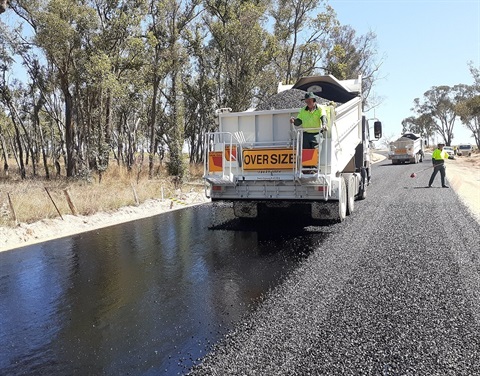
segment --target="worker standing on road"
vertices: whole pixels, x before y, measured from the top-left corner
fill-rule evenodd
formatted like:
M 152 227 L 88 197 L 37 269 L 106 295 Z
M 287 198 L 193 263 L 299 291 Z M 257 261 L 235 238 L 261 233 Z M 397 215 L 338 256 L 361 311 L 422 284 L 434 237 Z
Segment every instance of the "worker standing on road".
M 307 92 L 305 95 L 304 100 L 307 105 L 298 112 L 297 119 L 301 119 L 301 123 L 303 130 L 303 149 L 313 149 L 318 143 L 316 136 L 319 134 L 319 128 L 323 133 L 327 128 L 327 119 L 326 114 L 324 114 L 320 106 L 316 102 L 317 96 L 312 92 Z M 291 117 L 290 122 L 295 125 L 295 118 Z
M 428 187 L 430 188 L 438 172 L 440 172 L 441 178 L 441 183 L 443 188 L 450 188 L 445 184 L 446 171 L 445 160 L 449 158 L 448 152 L 442 151 L 445 144 L 439 143 L 437 147 L 434 151 L 432 155 L 432 161 L 434 168 L 430 178 Z

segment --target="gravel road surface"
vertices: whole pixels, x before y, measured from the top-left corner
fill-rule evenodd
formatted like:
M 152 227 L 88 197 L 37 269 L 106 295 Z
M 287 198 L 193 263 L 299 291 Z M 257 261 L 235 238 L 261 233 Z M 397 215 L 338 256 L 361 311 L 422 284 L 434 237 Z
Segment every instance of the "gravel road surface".
M 356 202 L 355 212 L 343 223 L 329 226 L 330 235 L 295 271 L 287 280 L 270 294 L 256 312 L 248 316 L 192 371 L 191 375 L 480 375 L 480 269 L 479 252 L 480 226 L 466 209 L 453 190 L 440 188 L 439 177 L 435 183 L 438 188 L 426 188 L 430 174 L 421 174 L 415 179 L 408 178 L 411 173 L 431 164 L 429 159 L 422 164 L 393 166 L 388 160 L 375 166 L 367 200 Z

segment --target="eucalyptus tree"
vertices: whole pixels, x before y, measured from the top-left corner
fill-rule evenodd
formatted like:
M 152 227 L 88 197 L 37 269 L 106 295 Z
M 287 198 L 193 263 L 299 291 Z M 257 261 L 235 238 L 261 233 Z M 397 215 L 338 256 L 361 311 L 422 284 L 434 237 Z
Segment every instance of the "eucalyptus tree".
M 5 156 L 6 150 L 6 145 L 8 141 L 10 145 L 20 172 L 21 179 L 26 178 L 26 169 L 25 164 L 29 161 L 24 155 L 26 135 L 25 137 L 26 128 L 23 122 L 24 117 L 20 111 L 22 100 L 25 96 L 25 89 L 22 83 L 17 79 L 10 82 L 9 77 L 14 61 L 13 55 L 20 47 L 13 35 L 9 30 L 7 30 L 4 24 L 0 22 L 0 32 L 2 36 L 0 40 L 0 103 L 5 107 L 5 116 L 10 117 L 11 131 L 6 125 L 0 126 L 0 131 L 2 138 L 2 145 Z M 5 164 L 8 170 L 8 163 L 5 159 Z M 4 139 L 7 134 L 7 140 Z
M 7 0 L 0 0 L 0 14 L 5 12 L 7 8 Z
M 34 46 L 31 40 L 25 36 L 29 34 L 24 32 L 25 25 L 21 24 L 15 28 L 6 30 L 2 26 L 2 45 L 9 48 L 9 58 L 11 62 L 14 58 L 21 61 L 26 74 L 23 79 L 25 89 L 23 94 L 25 106 L 18 108 L 21 117 L 29 120 L 31 128 L 24 136 L 25 143 L 30 145 L 30 155 L 32 159 L 32 168 L 36 174 L 36 162 L 41 152 L 46 179 L 50 178 L 48 159 L 49 153 L 54 159 L 55 165 L 59 167 L 58 158 L 65 155 L 63 131 L 64 125 L 57 106 L 52 104 L 55 100 L 55 80 L 48 63 L 42 64 L 45 59 L 39 55 L 39 51 Z M 11 64 L 4 60 L 3 68 L 13 72 Z M 18 4 L 14 4 L 14 11 L 19 11 Z M 54 128 L 60 129 L 57 133 Z M 61 173 L 57 168 L 57 174 Z
M 363 35 L 357 36 L 357 32 L 349 25 L 345 25 L 336 29 L 333 35 L 333 45 L 327 56 L 325 67 L 326 71 L 339 79 L 352 79 L 362 75 L 362 89 L 365 111 L 368 111 L 369 104 L 368 99 L 375 83 L 379 78 L 380 68 L 383 63 L 383 57 L 378 58 L 377 36 L 374 32 L 370 31 Z
M 145 55 L 142 26 L 146 11 L 146 2 L 138 0 L 91 0 L 89 3 L 96 16 L 96 29 L 92 29 L 86 36 L 84 40 L 84 53 L 78 64 L 78 70 L 79 79 L 75 85 L 78 101 L 78 110 L 79 140 L 86 139 L 86 158 L 88 162 L 88 167 L 97 170 L 100 180 L 103 172 L 108 168 L 110 151 L 114 151 L 117 158 L 121 155 L 122 140 L 126 138 L 124 134 L 124 126 L 127 119 L 123 102 L 131 97 L 131 91 L 138 89 L 138 82 L 143 80 L 140 72 L 142 68 Z M 115 138 L 111 138 L 115 124 Z M 132 113 L 136 109 L 131 107 Z
M 428 140 L 433 136 L 435 131 L 431 117 L 427 114 L 423 114 L 417 117 L 411 116 L 402 120 L 401 125 L 402 123 L 402 133 L 410 132 L 420 134 Z
M 465 127 L 470 130 L 477 146 L 477 148 L 480 148 L 480 70 L 471 64 L 470 69 L 475 82 L 471 85 L 458 85 L 459 90 L 456 99 L 457 103 L 455 108 L 457 113 Z
M 418 97 L 414 101 L 414 109 L 418 115 L 424 115 L 430 118 L 435 131 L 438 132 L 443 139 L 447 146 L 450 146 L 453 139 L 453 130 L 457 115 L 455 107 L 455 90 L 448 86 L 439 86 L 437 87 L 433 87 L 424 93 L 423 102 Z
M 322 65 L 327 53 L 330 49 L 332 32 L 336 30 L 339 26 L 334 9 L 327 5 L 327 1 L 305 0 L 278 0 L 271 3 L 270 14 L 274 21 L 273 30 L 279 49 L 273 61 L 278 75 L 278 80 L 286 84 L 294 84 L 300 77 L 310 75 L 322 68 Z
M 206 11 L 204 15 L 205 23 L 208 27 L 211 38 L 209 45 L 212 49 L 212 53 L 216 53 L 216 60 L 217 102 L 219 106 L 229 107 L 236 111 L 246 110 L 254 104 L 254 98 L 258 91 L 264 76 L 264 71 L 271 63 L 275 49 L 274 39 L 266 30 L 264 26 L 266 22 L 265 13 L 268 2 L 263 1 L 221 0 L 206 0 L 204 4 Z
M 177 0 L 151 0 L 149 4 L 149 12 L 147 40 L 150 49 L 149 70 L 147 78 L 148 82 L 151 86 L 151 95 L 148 124 L 150 136 L 149 177 L 153 177 L 154 158 L 157 148 L 162 141 L 166 142 L 169 152 L 168 170 L 170 174 L 182 179 L 185 171 L 185 167 L 182 158 L 182 151 L 184 140 L 185 114 L 183 80 L 183 74 L 189 62 L 189 57 L 183 42 L 193 23 L 200 11 L 200 0 L 181 1 Z
M 219 105 L 216 102 L 216 89 L 217 89 L 215 77 L 217 67 L 215 63 L 217 61 L 216 52 L 212 45 L 205 44 L 209 34 L 207 28 L 204 23 L 196 22 L 195 28 L 187 38 L 187 49 L 190 57 L 192 69 L 185 73 L 184 80 L 185 108 L 185 137 L 188 144 L 191 163 L 198 163 L 202 161 L 204 157 L 204 141 L 203 136 L 206 132 L 215 130 L 215 118 L 214 114 Z
M 14 61 L 12 55 L 10 43 L 7 42 L 9 32 L 4 24 L 0 21 L 0 34 L 3 36 L 0 39 L 0 103 L 4 104 L 0 108 L 0 144 L 2 156 L 4 161 L 3 168 L 6 175 L 8 175 L 9 166 L 8 157 L 8 144 L 10 140 L 8 127 L 9 128 L 11 124 L 11 120 L 3 106 L 5 106 L 5 96 L 9 94 L 7 78 L 7 73 L 11 68 Z
M 33 41 L 38 48 L 42 50 L 48 62 L 53 68 L 56 81 L 64 97 L 64 119 L 66 154 L 66 177 L 73 177 L 77 169 L 76 138 L 74 115 L 74 95 L 73 88 L 77 78 L 78 71 L 77 62 L 81 60 L 84 53 L 84 41 L 89 38 L 89 34 L 95 27 L 95 15 L 92 8 L 83 1 L 71 0 L 18 0 L 12 1 L 13 7 L 19 16 L 28 22 L 34 32 Z
M 24 124 L 24 118 L 18 110 L 21 105 L 21 101 L 25 96 L 23 95 L 24 91 L 22 84 L 18 80 L 12 85 L 6 85 L 6 72 L 4 69 L 0 81 L 0 99 L 8 111 L 13 127 L 14 134 L 9 137 L 11 141 L 12 149 L 14 153 L 15 159 L 19 168 L 21 178 L 26 179 L 26 159 L 24 155 L 25 150 L 26 128 Z

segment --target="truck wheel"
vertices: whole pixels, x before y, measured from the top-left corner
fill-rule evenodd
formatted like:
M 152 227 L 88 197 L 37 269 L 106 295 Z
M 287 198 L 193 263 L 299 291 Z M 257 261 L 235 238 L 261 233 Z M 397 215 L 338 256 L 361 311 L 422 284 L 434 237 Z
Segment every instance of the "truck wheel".
M 350 175 L 349 177 L 345 176 L 345 180 L 347 191 L 347 201 L 346 214 L 349 215 L 353 213 L 354 209 L 355 198 L 356 192 L 356 180 L 354 175 Z

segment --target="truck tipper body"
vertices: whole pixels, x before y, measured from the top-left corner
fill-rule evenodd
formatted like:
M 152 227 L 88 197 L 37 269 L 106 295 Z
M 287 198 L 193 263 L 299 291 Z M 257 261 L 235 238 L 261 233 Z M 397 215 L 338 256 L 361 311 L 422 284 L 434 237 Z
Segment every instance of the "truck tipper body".
M 389 146 L 388 157 L 392 162 L 392 164 L 398 164 L 407 162 L 414 163 L 423 162 L 424 154 L 425 140 L 418 134 L 407 132 L 395 141 L 391 142 Z
M 303 78 L 290 88 L 314 93 L 326 101 L 320 106 L 327 115 L 328 130 L 317 134 L 318 146 L 313 149 L 302 149 L 302 128 L 291 124 L 290 119 L 297 116 L 301 107 L 258 111 L 232 112 L 228 109 L 217 110 L 218 131 L 205 134 L 205 148 L 206 152 L 204 175 L 207 196 L 214 202 L 232 202 L 236 217 L 255 217 L 260 213 L 278 208 L 299 208 L 315 219 L 332 219 L 341 221 L 354 210 L 354 199 L 365 199 L 370 177 L 370 134 L 368 122 L 362 111 L 361 78 L 341 81 L 330 75 Z M 376 138 L 381 137 L 381 124 L 378 120 L 375 124 Z M 298 97 L 298 106 L 302 104 L 303 97 Z

